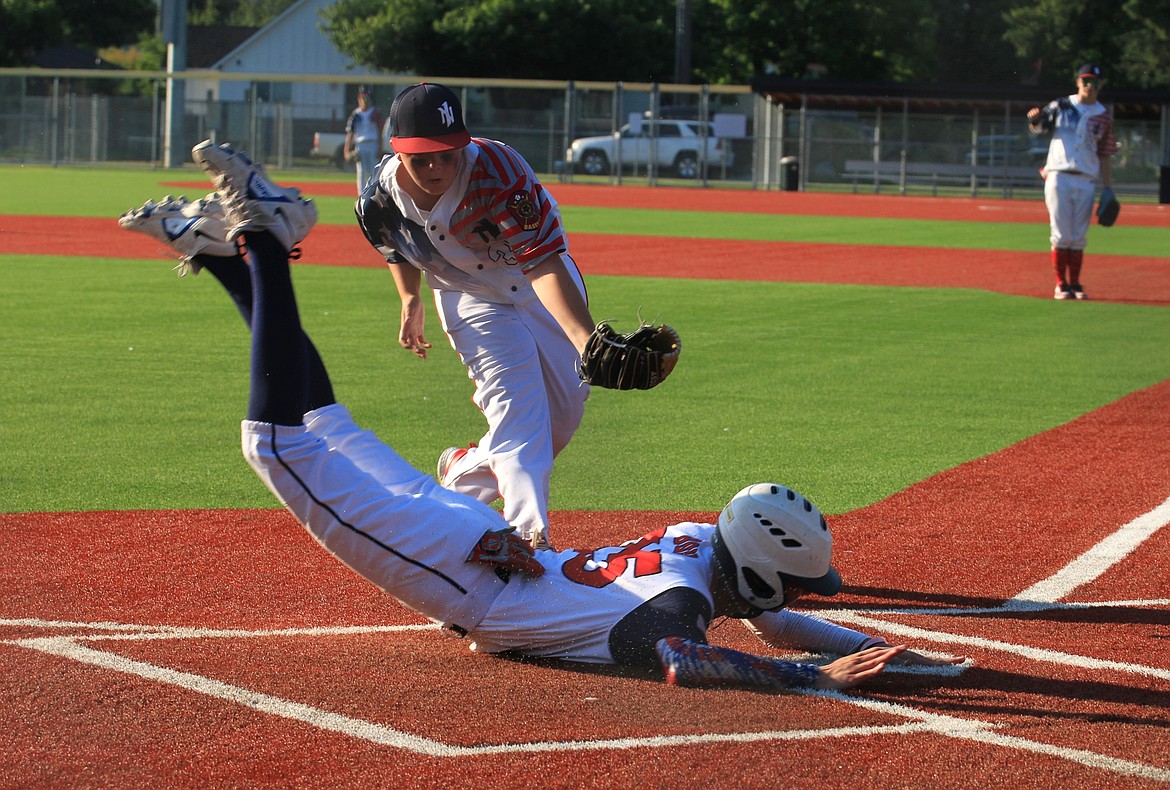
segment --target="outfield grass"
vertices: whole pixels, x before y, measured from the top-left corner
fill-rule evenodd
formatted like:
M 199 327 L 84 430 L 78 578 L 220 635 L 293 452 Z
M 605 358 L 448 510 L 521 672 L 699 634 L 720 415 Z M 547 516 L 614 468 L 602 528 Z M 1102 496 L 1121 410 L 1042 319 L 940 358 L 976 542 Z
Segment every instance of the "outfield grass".
M 746 482 L 772 478 L 803 489 L 830 513 L 870 504 L 935 472 L 1000 449 L 1170 376 L 1170 356 L 1165 352 L 1170 310 L 1093 302 L 1075 305 L 977 291 L 591 277 L 590 296 L 608 317 L 630 316 L 652 304 L 684 337 L 683 359 L 671 380 L 651 392 L 594 391 L 582 429 L 558 462 L 553 487 L 554 509 L 648 508 L 713 510 Z M 136 508 L 269 507 L 274 503 L 239 457 L 237 432 L 246 397 L 247 343 L 244 325 L 210 276 L 177 280 L 167 261 L 0 255 L 0 357 L 9 404 L 0 432 L 0 509 L 7 512 Z M 472 386 L 431 316 L 432 359 L 421 363 L 395 345 L 398 303 L 383 270 L 297 266 L 304 321 L 330 364 L 339 393 L 361 419 L 390 439 L 405 457 L 428 471 L 442 448 L 477 438 L 485 425 L 469 401 Z M 1030 225 L 739 215 L 566 207 L 566 223 L 576 232 L 1013 249 L 1043 248 L 1043 229 Z M 194 166 L 179 171 L 5 168 L 0 214 L 44 214 L 110 217 L 204 177 Z M 1093 236 L 1094 251 L 1164 256 L 1163 230 L 1119 227 Z M 351 198 L 318 198 L 322 222 L 352 223 Z M 350 180 L 330 172 L 294 175 L 298 183 Z
M 883 498 L 935 472 L 1004 447 L 1170 376 L 1170 357 L 1165 351 L 1170 310 L 1093 302 L 1074 305 L 974 291 L 593 277 L 590 297 L 611 316 L 633 315 L 643 304 L 662 306 L 685 340 L 681 363 L 670 381 L 650 392 L 593 391 L 582 430 L 559 460 L 552 485 L 554 509 L 660 508 L 713 510 L 746 482 L 774 478 L 808 493 L 828 512 L 843 512 Z M 247 339 L 243 324 L 211 276 L 177 280 L 167 261 L 0 256 L 0 363 L 9 400 L 0 430 L 0 509 L 9 512 L 140 508 L 271 507 L 274 502 L 239 457 L 238 425 L 247 395 Z M 407 458 L 428 471 L 441 448 L 477 438 L 484 422 L 470 405 L 471 383 L 430 317 L 433 358 L 422 363 L 396 347 L 397 303 L 384 270 L 298 266 L 295 275 L 306 325 L 331 367 L 338 393 L 362 421 L 392 441 Z

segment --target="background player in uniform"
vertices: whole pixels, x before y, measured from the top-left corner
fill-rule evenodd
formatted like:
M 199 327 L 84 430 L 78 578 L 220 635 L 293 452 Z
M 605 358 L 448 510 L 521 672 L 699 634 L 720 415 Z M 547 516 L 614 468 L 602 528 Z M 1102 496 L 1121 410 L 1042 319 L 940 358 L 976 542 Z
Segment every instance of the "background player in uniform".
M 533 549 L 488 505 L 440 486 L 432 477 L 413 468 L 370 432 L 361 430 L 334 396 L 326 369 L 301 327 L 288 261 L 289 253 L 316 223 L 316 208 L 295 190 L 271 185 L 260 168 L 225 146 L 197 145 L 192 155 L 213 178 L 222 200 L 161 201 L 124 214 L 119 224 L 169 242 L 191 263 L 215 272 L 244 313 L 252 329 L 250 394 L 242 429 L 244 455 L 267 486 L 323 546 L 344 563 L 413 610 L 472 641 L 472 649 L 578 661 L 661 667 L 667 681 L 689 685 L 745 685 L 763 688 L 847 688 L 879 674 L 889 661 L 943 666 L 963 659 L 929 659 L 883 640 L 783 608 L 806 591 L 835 595 L 842 581 L 831 564 L 832 539 L 821 513 L 801 495 L 775 484 L 752 485 L 732 498 L 716 524 L 684 523 L 664 527 L 633 541 L 588 552 Z M 810 649 L 843 655 L 823 667 L 762 657 L 705 643 L 709 623 L 721 616 L 747 618 L 763 641 L 783 649 Z M 246 239 L 250 266 L 229 246 L 241 234 Z M 239 302 L 245 290 L 252 298 L 246 309 Z
M 547 545 L 549 484 L 555 456 L 567 445 L 582 419 L 589 388 L 579 378 L 580 355 L 594 327 L 581 274 L 571 256 L 557 205 L 522 156 L 504 143 L 469 136 L 456 93 L 439 84 L 415 84 L 399 93 L 390 110 L 394 155 L 384 159 L 356 204 L 357 220 L 368 240 L 386 258 L 402 302 L 398 343 L 423 359 L 431 347 L 424 332 L 425 309 L 421 297 L 422 274 L 433 293 L 441 326 L 475 382 L 474 401 L 488 421 L 487 433 L 469 447 L 450 447 L 440 455 L 436 475 L 443 485 L 489 503 L 502 496 L 505 518 L 536 545 Z
M 344 147 L 344 154 L 347 160 L 356 159 L 357 187 L 359 194 L 373 176 L 376 167 L 383 154 L 381 138 L 383 120 L 374 103 L 372 95 L 365 87 L 359 89 L 357 99 L 358 105 L 347 119 Z
M 1052 259 L 1056 278 L 1055 299 L 1087 299 L 1080 278 L 1087 233 L 1092 218 L 1097 181 L 1107 190 L 1111 189 L 1111 157 L 1118 147 L 1112 131 L 1112 115 L 1097 99 L 1103 80 L 1102 68 L 1094 64 L 1085 64 L 1078 70 L 1076 79 L 1077 93 L 1054 100 L 1043 108 L 1033 107 L 1026 114 L 1032 134 L 1048 133 L 1052 135 L 1045 167 L 1045 200 L 1050 216 Z

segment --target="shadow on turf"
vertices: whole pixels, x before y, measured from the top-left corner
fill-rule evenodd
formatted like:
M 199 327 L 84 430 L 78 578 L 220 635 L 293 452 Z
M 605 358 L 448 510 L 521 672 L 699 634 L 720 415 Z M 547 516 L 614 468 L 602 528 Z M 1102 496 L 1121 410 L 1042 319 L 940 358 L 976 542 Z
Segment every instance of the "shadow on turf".
M 1021 620 L 1043 620 L 1048 622 L 1146 624 L 1170 627 L 1170 610 L 1126 605 L 1109 605 L 1107 601 L 1099 605 L 1071 603 L 1065 604 L 1058 603 L 1035 609 L 1021 608 L 1002 608 L 1008 602 L 1001 598 L 978 597 L 878 587 L 846 585 L 842 591 L 846 595 L 869 600 L 848 602 L 847 607 L 861 611 L 888 609 L 892 607 L 907 608 L 918 605 L 926 615 L 933 609 L 968 608 L 975 610 L 972 614 L 981 617 Z M 842 605 L 834 600 L 832 604 L 815 599 L 832 608 Z
M 939 694 L 930 693 L 930 689 L 917 686 L 910 688 L 921 676 L 897 675 L 897 688 L 866 695 L 878 699 L 888 696 L 889 701 L 906 704 L 906 692 L 916 692 L 923 703 L 929 703 L 932 713 L 962 713 L 986 716 L 1006 715 L 1088 722 L 1093 724 L 1108 723 L 1170 729 L 1170 692 L 1110 682 L 1057 679 L 975 666 L 963 674 L 963 696 L 954 695 L 954 684 L 949 682 Z M 1102 706 L 1094 710 L 1069 710 L 1069 700 Z M 1154 712 L 1148 717 L 1132 709 L 1148 709 Z M 931 682 L 929 688 L 941 688 L 941 684 Z

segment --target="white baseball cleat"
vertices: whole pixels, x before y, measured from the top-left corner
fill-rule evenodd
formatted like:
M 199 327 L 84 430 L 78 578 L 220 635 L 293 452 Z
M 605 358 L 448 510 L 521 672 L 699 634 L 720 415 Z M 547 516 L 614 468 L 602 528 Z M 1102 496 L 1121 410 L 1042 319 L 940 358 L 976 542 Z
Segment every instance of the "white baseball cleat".
M 436 470 L 436 478 L 441 486 L 445 486 L 447 477 L 452 466 L 467 453 L 468 448 L 464 447 L 449 447 L 442 452 L 438 459 Z
M 302 198 L 299 189 L 280 187 L 269 180 L 262 166 L 254 163 L 244 153 L 234 151 L 225 144 L 217 146 L 210 141 L 205 141 L 192 148 L 192 157 L 211 177 L 223 200 L 228 226 L 227 239 L 232 241 L 251 230 L 267 230 L 289 251 L 305 238 L 317 222 L 316 205 L 310 200 Z
M 130 210 L 119 217 L 119 227 L 144 233 L 166 244 L 179 253 L 181 262 L 176 268 L 180 275 L 197 274 L 201 268 L 193 258 L 200 254 L 224 257 L 236 256 L 237 252 L 235 244 L 227 240 L 227 226 L 224 209 L 215 192 L 192 203 L 182 196 L 176 198 L 168 195 L 158 202 L 148 201 L 140 208 Z
M 1067 286 L 1059 284 L 1055 286 L 1054 295 L 1054 299 L 1059 300 L 1069 300 L 1074 298 L 1073 292 Z

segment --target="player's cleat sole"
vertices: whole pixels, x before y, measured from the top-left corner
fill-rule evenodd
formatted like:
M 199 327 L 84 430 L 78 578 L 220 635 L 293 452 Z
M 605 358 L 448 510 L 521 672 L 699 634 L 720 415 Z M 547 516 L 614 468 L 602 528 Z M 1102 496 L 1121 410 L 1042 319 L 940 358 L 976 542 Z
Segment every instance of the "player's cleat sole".
M 200 254 L 224 257 L 237 255 L 235 245 L 227 239 L 227 227 L 225 213 L 217 194 L 213 193 L 193 203 L 181 196 L 177 198 L 168 195 L 159 202 L 148 201 L 138 209 L 133 209 L 118 217 L 120 227 L 146 234 L 167 245 L 179 253 L 181 262 L 177 269 L 181 277 L 187 273 L 198 274 L 200 267 L 193 259 Z
M 217 146 L 210 141 L 205 141 L 192 148 L 192 157 L 212 179 L 223 199 L 228 223 L 227 239 L 232 240 L 249 231 L 264 230 L 270 232 L 285 249 L 290 251 L 305 238 L 317 222 L 317 210 L 312 201 L 301 197 L 300 191 L 295 188 L 283 188 L 271 182 L 262 166 L 251 161 L 244 153 L 235 151 L 225 144 Z

